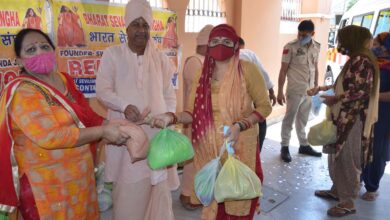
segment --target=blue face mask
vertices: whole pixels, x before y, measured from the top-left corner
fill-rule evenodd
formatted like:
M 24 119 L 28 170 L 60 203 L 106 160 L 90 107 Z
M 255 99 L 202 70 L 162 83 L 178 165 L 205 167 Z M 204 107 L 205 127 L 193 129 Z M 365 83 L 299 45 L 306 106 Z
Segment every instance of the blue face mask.
M 311 42 L 312 38 L 311 36 L 308 36 L 304 37 L 304 38 L 300 40 L 300 45 L 302 46 L 306 45 Z
M 384 53 L 383 49 L 381 48 L 383 47 L 373 47 L 375 48 L 371 48 L 371 50 L 376 57 L 382 57 L 382 56 Z

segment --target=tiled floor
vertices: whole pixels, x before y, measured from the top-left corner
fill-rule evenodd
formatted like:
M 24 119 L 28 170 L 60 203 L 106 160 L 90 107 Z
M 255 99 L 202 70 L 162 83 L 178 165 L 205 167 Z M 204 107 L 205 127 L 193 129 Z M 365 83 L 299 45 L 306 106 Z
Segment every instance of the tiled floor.
M 281 122 L 268 127 L 267 136 L 262 153 L 262 161 L 263 171 L 265 176 L 264 185 L 289 196 L 287 199 L 271 211 L 267 213 L 263 212 L 259 215 L 254 216 L 256 220 L 317 220 L 334 219 L 326 216 L 326 210 L 337 203 L 323 200 L 314 196 L 314 190 L 319 189 L 328 189 L 331 185 L 327 169 L 327 156 L 325 155 L 321 158 L 316 158 L 304 156 L 298 154 L 298 145 L 294 130 L 293 132 L 290 150 L 293 158 L 292 162 L 288 164 L 281 161 L 279 157 L 280 143 L 280 132 Z M 381 183 L 380 194 L 379 198 L 374 202 L 367 202 L 360 199 L 356 200 L 357 214 L 342 218 L 344 220 L 383 220 L 390 219 L 387 212 L 390 207 L 390 165 L 386 171 Z M 182 208 L 178 199 L 180 192 L 173 192 L 173 204 L 176 220 L 185 220 L 200 219 L 200 211 L 188 211 Z M 110 219 L 110 212 L 107 212 L 102 215 L 102 219 L 106 220 Z M 309 127 L 322 119 L 317 118 L 314 120 L 310 121 L 308 127 Z M 319 146 L 316 150 L 322 150 Z M 363 186 L 361 192 L 365 192 Z

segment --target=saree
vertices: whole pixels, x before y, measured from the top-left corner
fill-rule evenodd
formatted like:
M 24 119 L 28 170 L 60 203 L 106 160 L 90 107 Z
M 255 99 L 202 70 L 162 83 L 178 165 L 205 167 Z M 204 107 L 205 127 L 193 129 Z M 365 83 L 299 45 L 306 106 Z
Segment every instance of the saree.
M 75 148 L 74 146 L 78 138 L 80 128 L 102 125 L 103 119 L 92 111 L 83 95 L 76 88 L 71 78 L 65 74 L 60 75 L 67 89 L 65 95 L 49 85 L 35 78 L 24 75 L 17 78 L 9 83 L 1 97 L 0 104 L 3 110 L 0 114 L 0 137 L 2 141 L 0 147 L 0 174 L 2 178 L 0 185 L 0 211 L 12 212 L 18 208 L 21 212 L 24 219 L 38 219 L 46 216 L 71 219 L 80 214 L 86 216 L 98 216 L 95 185 L 93 173 L 93 159 L 90 144 Z M 72 201 L 79 203 L 87 201 L 88 205 L 78 210 L 72 206 Z
M 68 47 L 81 46 L 85 46 L 86 42 L 85 41 L 84 31 L 82 27 L 81 28 L 81 23 L 80 19 L 78 15 L 72 12 L 62 12 L 59 16 L 58 20 L 59 24 L 57 32 L 58 40 L 58 46 L 63 47 L 70 46 Z

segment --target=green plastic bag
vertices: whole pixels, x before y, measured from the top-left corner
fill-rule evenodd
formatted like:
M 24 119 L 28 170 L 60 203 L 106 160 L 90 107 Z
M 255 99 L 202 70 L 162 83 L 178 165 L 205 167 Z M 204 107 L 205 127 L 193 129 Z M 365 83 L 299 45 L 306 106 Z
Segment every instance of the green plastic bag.
M 262 196 L 262 189 L 261 182 L 256 173 L 252 171 L 249 167 L 237 159 L 230 155 L 229 155 L 218 176 L 215 185 L 214 194 L 215 200 L 219 203 L 227 201 L 246 200 L 251 199 Z
M 0 220 L 9 220 L 8 214 L 5 212 L 0 212 Z
M 335 143 L 337 139 L 337 129 L 333 122 L 329 120 L 325 120 L 320 123 L 311 127 L 308 134 L 308 143 L 314 146 L 326 145 Z
M 191 159 L 194 155 L 194 151 L 191 143 L 189 139 L 184 135 L 172 130 L 165 128 L 155 135 L 150 142 L 150 146 L 147 158 L 148 163 L 150 168 L 154 170 L 159 169 L 182 162 Z

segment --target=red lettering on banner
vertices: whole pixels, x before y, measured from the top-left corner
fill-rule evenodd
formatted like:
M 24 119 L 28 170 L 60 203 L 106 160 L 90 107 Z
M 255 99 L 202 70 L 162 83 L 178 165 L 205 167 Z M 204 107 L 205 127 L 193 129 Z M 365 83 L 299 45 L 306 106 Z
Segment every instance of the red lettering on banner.
M 163 22 L 160 20 L 153 20 L 152 25 L 152 26 L 151 30 L 156 31 L 164 31 L 164 29 Z
M 121 27 L 125 27 L 125 23 L 124 18 L 123 16 L 119 16 L 121 17 L 119 18 Z
M 112 27 L 125 27 L 125 23 L 123 17 L 124 16 L 121 16 L 109 15 L 109 19 Z
M 83 14 L 84 19 L 88 25 L 100 26 L 105 27 L 105 26 L 109 26 L 108 22 L 108 18 L 107 15 L 98 14 L 84 13 Z
M 85 59 L 81 60 L 68 60 L 68 72 L 70 76 L 75 77 L 86 76 L 90 76 L 95 74 L 95 70 L 97 70 L 100 64 L 100 59 Z
M 86 75 L 92 75 L 94 74 L 94 70 L 95 62 L 94 60 L 83 60 L 84 68 L 85 72 L 83 73 Z
M 20 23 L 18 13 L 17 11 L 0 11 L 0 27 L 19 27 L 20 25 Z
M 95 21 L 94 20 L 95 25 L 100 26 L 103 26 L 101 25 L 102 23 L 102 22 L 100 18 L 102 17 L 94 15 Z
M 99 69 L 101 60 L 99 59 L 97 60 L 96 61 L 96 70 L 98 70 Z
M 69 60 L 68 63 L 68 71 L 69 75 L 73 77 L 80 76 L 81 76 L 83 71 L 82 70 L 82 66 L 80 61 L 78 60 Z
M 2 93 L 4 87 L 3 80 L 2 74 L 3 76 L 3 74 L 0 70 L 0 93 Z
M 89 24 L 91 23 L 90 14 L 83 13 L 83 16 L 86 23 Z

